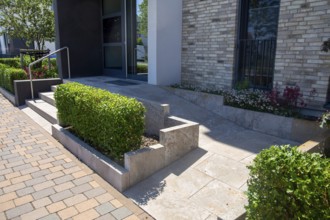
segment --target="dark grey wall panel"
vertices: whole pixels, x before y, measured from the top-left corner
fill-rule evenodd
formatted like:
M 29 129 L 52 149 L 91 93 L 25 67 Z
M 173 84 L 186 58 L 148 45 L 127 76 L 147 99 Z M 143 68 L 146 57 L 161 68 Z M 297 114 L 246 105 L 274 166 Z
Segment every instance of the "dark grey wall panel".
M 31 92 L 30 81 L 28 80 L 16 80 L 14 81 L 15 95 L 15 102 L 17 106 L 20 106 L 25 104 L 25 100 L 33 98 L 32 97 Z M 33 84 L 34 96 L 38 98 L 38 93 L 43 92 L 47 92 L 51 91 L 51 86 L 54 85 L 58 85 L 63 83 L 63 79 L 58 79 L 54 78 L 56 79 L 43 79 L 33 80 Z
M 102 74 L 102 64 L 101 21 L 101 0 L 54 0 L 54 7 L 56 19 L 56 44 L 57 48 L 68 46 L 70 50 L 71 68 L 72 77 L 100 75 Z M 60 67 L 61 73 L 66 79 L 67 75 L 67 62 L 66 54 L 62 53 L 60 57 Z

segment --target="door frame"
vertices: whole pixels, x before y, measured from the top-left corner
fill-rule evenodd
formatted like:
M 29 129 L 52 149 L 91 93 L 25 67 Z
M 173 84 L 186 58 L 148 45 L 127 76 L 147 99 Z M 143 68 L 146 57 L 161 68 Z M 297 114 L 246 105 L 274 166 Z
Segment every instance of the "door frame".
M 101 48 L 102 52 L 102 66 L 103 74 L 115 77 L 122 78 L 127 78 L 127 26 L 126 19 L 127 21 L 126 8 L 126 0 L 121 0 L 121 12 L 115 13 L 108 15 L 104 16 L 103 13 L 103 0 L 100 0 L 101 4 L 100 12 L 101 14 L 101 40 L 102 44 Z M 121 18 L 121 43 L 104 43 L 104 38 L 103 21 L 108 18 L 117 17 L 115 16 L 120 16 Z M 122 54 L 122 69 L 120 70 L 113 69 L 109 68 L 105 68 L 105 47 L 109 46 L 121 46 Z

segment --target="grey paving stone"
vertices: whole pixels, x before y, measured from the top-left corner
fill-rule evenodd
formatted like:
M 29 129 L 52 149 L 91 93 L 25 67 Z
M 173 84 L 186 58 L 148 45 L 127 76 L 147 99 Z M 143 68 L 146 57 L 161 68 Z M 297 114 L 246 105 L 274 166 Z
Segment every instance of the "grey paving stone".
M 88 198 L 92 198 L 100 195 L 104 193 L 107 193 L 105 192 L 107 191 L 102 188 L 96 188 L 94 189 L 93 189 L 84 193 Z
M 19 216 L 29 212 L 33 211 L 33 208 L 31 204 L 29 203 L 19 206 L 16 207 L 7 211 L 6 210 L 6 215 L 8 219 L 11 219 Z
M 32 168 L 31 164 L 23 164 L 25 165 L 18 166 L 13 168 L 15 172 L 16 171 L 19 171 L 27 169 Z
M 102 216 L 96 219 L 97 220 L 116 220 L 116 218 L 109 213 L 107 214 Z
M 130 210 L 125 207 L 121 207 L 121 208 L 114 210 L 116 211 L 111 212 L 111 213 L 116 219 L 120 220 L 125 218 L 133 214 Z
M 116 208 L 109 203 L 108 201 L 107 203 L 105 203 L 97 207 L 96 208 L 97 212 L 101 215 L 104 215 L 111 212 L 116 209 Z
M 51 173 L 48 169 L 44 169 L 46 170 L 43 170 L 32 173 L 33 178 L 37 178 L 41 176 L 44 176 Z
M 89 176 L 86 176 L 82 177 L 73 181 L 75 185 L 79 185 L 90 182 L 91 180 L 92 182 L 92 178 Z
M 36 201 L 37 200 L 48 196 L 55 194 L 55 192 L 53 188 L 46 188 L 48 189 L 44 189 L 40 191 L 33 193 L 32 195 Z
M 60 217 L 55 213 L 52 214 L 39 219 L 40 220 L 60 220 Z
M 57 202 L 61 200 L 63 200 L 72 196 L 73 196 L 73 194 L 70 190 L 67 190 L 60 192 L 50 196 L 50 197 L 53 202 Z
M 86 183 L 82 185 L 79 185 L 71 189 L 72 192 L 76 194 L 77 194 L 89 191 L 90 190 L 93 188 L 90 184 Z
M 21 197 L 28 194 L 34 193 L 35 191 L 33 187 L 26 187 L 22 189 L 16 191 L 17 195 Z
M 30 186 L 34 185 L 47 181 L 47 179 L 43 176 L 41 177 L 36 178 L 26 181 L 25 182 L 26 186 Z
M 65 175 L 65 176 L 57 178 L 53 180 L 56 184 L 60 184 L 65 182 L 73 180 L 75 178 L 71 175 Z

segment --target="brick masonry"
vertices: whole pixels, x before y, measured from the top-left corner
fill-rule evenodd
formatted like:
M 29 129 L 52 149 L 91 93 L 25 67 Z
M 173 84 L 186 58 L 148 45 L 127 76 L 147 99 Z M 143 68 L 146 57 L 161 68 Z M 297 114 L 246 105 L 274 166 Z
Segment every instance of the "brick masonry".
M 320 48 L 323 41 L 330 37 L 330 0 L 281 0 L 276 61 L 275 63 L 274 84 L 278 84 L 282 89 L 286 85 L 290 85 L 295 84 L 300 86 L 306 100 L 309 104 L 321 106 L 327 101 L 329 82 L 330 70 L 330 53 L 321 52 Z M 182 54 L 182 83 L 205 88 L 225 88 L 232 87 L 234 78 L 235 48 L 239 0 L 235 1 L 223 0 L 183 0 L 183 31 Z M 313 97 L 309 95 L 312 89 L 316 89 L 316 93 Z
M 277 49 L 274 78 L 274 84 L 277 84 L 281 87 L 294 84 L 300 86 L 305 98 L 310 104 L 322 106 L 327 101 L 329 101 L 328 92 L 330 72 L 330 53 L 320 52 L 322 42 L 330 38 L 330 0 L 281 0 L 280 13 L 278 32 Z M 316 89 L 316 96 L 309 96 L 311 89 Z
M 182 62 L 182 82 L 186 84 L 197 85 L 206 88 L 216 88 L 231 87 L 233 79 L 234 48 L 236 33 L 236 23 L 237 5 L 236 1 L 224 0 L 183 0 L 183 29 Z

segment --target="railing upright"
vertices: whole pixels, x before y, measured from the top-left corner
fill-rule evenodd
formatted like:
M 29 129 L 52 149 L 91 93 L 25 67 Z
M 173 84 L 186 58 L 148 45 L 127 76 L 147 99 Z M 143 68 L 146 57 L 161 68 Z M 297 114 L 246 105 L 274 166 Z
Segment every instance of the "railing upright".
M 35 99 L 34 96 L 33 80 L 32 76 L 31 67 L 36 64 L 42 61 L 47 58 L 48 58 L 48 62 L 49 68 L 49 70 L 51 65 L 50 62 L 50 56 L 54 54 L 56 54 L 64 50 L 67 50 L 68 69 L 68 78 L 71 79 L 71 75 L 70 60 L 69 48 L 67 47 L 63 47 L 35 61 L 29 64 L 28 69 L 30 79 L 30 83 L 32 99 L 33 100 Z M 62 78 L 63 80 L 63 77 Z

